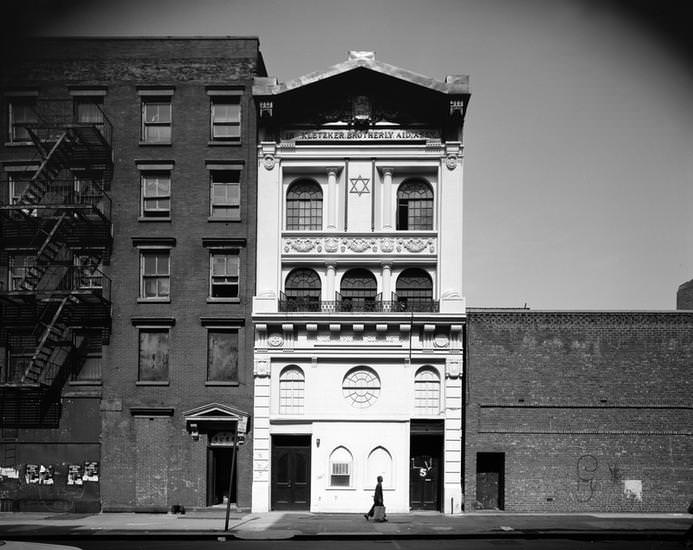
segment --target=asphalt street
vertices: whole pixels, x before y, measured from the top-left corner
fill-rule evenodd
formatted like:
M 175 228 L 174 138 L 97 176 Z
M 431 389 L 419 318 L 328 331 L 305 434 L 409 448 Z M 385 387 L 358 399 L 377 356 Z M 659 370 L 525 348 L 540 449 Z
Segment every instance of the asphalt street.
M 360 550 L 372 548 L 378 550 L 429 550 L 433 547 L 437 550 L 497 550 L 501 548 L 511 548 L 541 550 L 575 550 L 579 549 L 602 550 L 680 550 L 686 547 L 681 541 L 632 540 L 574 540 L 561 538 L 529 540 L 525 539 L 439 540 L 424 539 L 414 540 L 351 540 L 347 541 L 303 540 L 280 540 L 258 541 L 236 540 L 145 540 L 103 540 L 96 536 L 94 540 L 42 540 L 43 543 L 62 544 L 87 550 L 283 550 Z

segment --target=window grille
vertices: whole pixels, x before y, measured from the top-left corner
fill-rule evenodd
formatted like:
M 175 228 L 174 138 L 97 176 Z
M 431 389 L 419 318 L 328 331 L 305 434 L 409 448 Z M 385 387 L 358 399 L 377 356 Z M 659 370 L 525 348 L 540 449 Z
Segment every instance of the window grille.
M 287 202 L 286 213 L 287 221 L 286 226 L 287 230 L 322 230 L 322 223 L 323 197 L 321 188 L 316 182 L 308 180 L 299 180 L 291 185 L 287 193 Z

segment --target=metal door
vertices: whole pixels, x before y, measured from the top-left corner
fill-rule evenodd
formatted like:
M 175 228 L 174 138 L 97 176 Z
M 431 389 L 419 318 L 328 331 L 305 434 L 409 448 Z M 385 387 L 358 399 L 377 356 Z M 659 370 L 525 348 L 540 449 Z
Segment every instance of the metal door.
M 310 446 L 274 446 L 272 456 L 272 510 L 308 510 L 310 506 Z

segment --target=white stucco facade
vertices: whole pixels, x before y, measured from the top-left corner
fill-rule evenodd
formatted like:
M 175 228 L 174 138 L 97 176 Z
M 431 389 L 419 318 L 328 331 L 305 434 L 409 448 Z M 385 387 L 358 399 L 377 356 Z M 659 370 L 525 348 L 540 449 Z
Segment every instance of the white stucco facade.
M 253 310 L 255 341 L 253 439 L 253 512 L 296 507 L 316 512 L 364 512 L 370 507 L 376 475 L 384 475 L 384 501 L 390 512 L 406 512 L 420 504 L 449 514 L 461 511 L 462 366 L 465 308 L 462 279 L 463 160 L 460 140 L 444 140 L 438 130 L 404 132 L 400 123 L 385 121 L 354 133 L 347 122 L 337 121 L 313 133 L 290 134 L 282 127 L 259 145 L 258 188 L 257 279 Z M 353 58 L 309 82 L 299 82 L 293 87 L 320 86 L 338 74 L 349 76 L 353 68 L 367 68 L 376 73 L 395 69 L 368 58 Z M 273 117 L 292 86 L 262 83 L 255 88 L 261 107 Z M 409 180 L 429 190 L 423 203 L 405 202 L 401 190 Z M 288 193 L 296 182 L 305 182 L 317 200 L 294 203 Z M 298 273 L 312 277 L 311 297 L 299 296 L 289 276 Z M 412 280 L 431 281 L 421 293 L 426 297 L 406 300 L 404 283 Z M 403 208 L 416 209 L 422 203 L 427 208 L 425 221 L 410 229 Z M 297 228 L 294 209 L 312 205 L 312 227 Z M 363 299 L 361 287 L 352 285 L 357 272 L 373 294 Z M 427 92 L 438 93 L 443 83 L 416 81 Z M 307 458 L 307 480 L 294 471 Z M 450 84 L 447 93 L 462 94 L 459 84 Z M 408 72 L 397 73 L 407 85 L 413 85 Z

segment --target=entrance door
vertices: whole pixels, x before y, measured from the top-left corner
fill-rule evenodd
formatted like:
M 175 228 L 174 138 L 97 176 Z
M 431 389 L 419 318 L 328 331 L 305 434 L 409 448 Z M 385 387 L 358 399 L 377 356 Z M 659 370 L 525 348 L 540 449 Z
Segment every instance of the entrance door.
M 310 506 L 310 436 L 273 436 L 272 443 L 272 474 L 271 501 L 273 510 L 309 510 Z
M 410 477 L 410 509 L 415 510 L 441 510 L 442 456 L 442 436 L 436 434 L 424 435 L 412 433 L 411 438 Z
M 230 470 L 232 463 L 233 448 L 218 447 L 208 449 L 208 479 L 207 502 L 208 506 L 225 503 L 227 498 L 234 504 L 236 501 L 236 480 L 235 471 L 233 474 L 233 482 L 230 488 L 231 492 L 229 495 L 229 479 L 232 474 Z
M 491 509 L 504 510 L 504 453 L 477 453 L 476 470 L 476 500 L 479 504 L 480 509 Z

